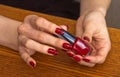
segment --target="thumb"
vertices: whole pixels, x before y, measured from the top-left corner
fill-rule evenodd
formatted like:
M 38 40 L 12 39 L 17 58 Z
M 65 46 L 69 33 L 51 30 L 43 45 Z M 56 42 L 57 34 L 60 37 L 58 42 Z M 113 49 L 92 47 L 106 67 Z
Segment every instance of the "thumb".
M 93 41 L 92 40 L 92 39 L 94 32 L 94 28 L 91 29 L 90 25 L 88 25 L 90 26 L 85 28 L 83 33 L 82 38 L 83 39 L 89 42 Z

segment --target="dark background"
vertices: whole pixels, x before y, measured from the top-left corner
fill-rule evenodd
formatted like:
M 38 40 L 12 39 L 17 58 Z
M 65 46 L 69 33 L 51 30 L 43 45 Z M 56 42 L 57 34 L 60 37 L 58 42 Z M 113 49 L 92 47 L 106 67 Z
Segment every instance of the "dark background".
M 60 16 L 63 17 L 77 20 L 77 19 L 79 16 L 79 9 L 80 3 L 76 2 L 72 0 L 0 0 L 0 4 L 3 4 L 16 7 L 19 8 L 21 8 L 34 11 L 40 12 L 52 15 Z M 107 21 L 107 25 L 111 27 L 120 28 L 120 0 L 112 0 L 112 2 L 107 14 L 106 19 Z
M 80 6 L 78 2 L 76 2 L 73 0 L 0 0 L 1 5 L 2 4 L 6 4 L 7 5 L 16 7 L 25 9 L 35 11 L 44 13 L 53 15 L 60 16 L 73 19 L 77 19 L 79 16 L 79 6 Z

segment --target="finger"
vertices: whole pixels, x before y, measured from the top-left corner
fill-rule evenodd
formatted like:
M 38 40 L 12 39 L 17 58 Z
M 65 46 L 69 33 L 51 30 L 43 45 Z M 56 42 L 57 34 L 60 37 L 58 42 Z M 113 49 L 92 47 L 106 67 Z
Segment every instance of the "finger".
M 76 61 L 81 65 L 87 66 L 90 67 L 94 67 L 95 65 L 95 63 L 91 63 L 84 61 L 82 56 L 78 55 L 77 56 L 74 52 L 70 51 L 66 51 L 67 55 Z
M 82 37 L 83 31 L 83 27 L 82 23 L 83 21 L 83 17 L 81 16 L 77 21 L 76 28 L 76 32 L 75 32 L 77 37 L 83 38 Z
M 90 67 L 93 67 L 97 64 L 91 63 L 86 62 L 82 60 L 79 62 L 77 62 L 81 65 L 82 65 Z
M 60 25 L 60 27 L 66 31 L 67 31 L 68 27 L 64 25 Z M 55 36 L 62 39 L 67 40 L 65 38 L 58 34 L 54 34 L 56 35 L 52 34 Z
M 50 45 L 63 49 L 71 49 L 71 45 L 69 44 L 70 43 L 62 39 L 58 38 L 55 37 L 50 34 L 49 34 L 45 32 L 36 30 L 31 28 L 29 29 L 30 28 L 26 29 L 28 28 L 24 29 L 21 28 L 19 31 L 20 33 L 26 36 L 27 36 L 27 37 L 42 43 Z
M 23 47 L 21 46 L 20 45 L 19 50 L 21 57 L 29 66 L 34 67 L 36 66 L 36 61 L 31 57 L 30 56 L 26 51 L 27 50 Z
M 26 48 L 25 48 L 27 53 L 31 56 L 31 55 L 35 54 L 36 51 Z
M 92 42 L 92 38 L 95 31 L 95 28 L 92 28 L 94 24 L 90 23 L 86 23 L 88 24 L 84 24 L 84 32 L 82 36 L 82 39 L 89 41 L 87 42 Z
M 69 57 L 73 57 L 75 54 L 75 53 L 71 51 L 68 51 L 66 52 Z
M 91 63 L 83 61 L 82 58 L 84 58 L 79 55 L 75 55 L 74 57 L 73 55 L 73 59 L 79 63 L 81 65 L 87 66 L 90 67 L 94 67 L 95 65 L 95 63 Z
M 87 56 L 84 58 L 90 61 L 88 62 L 101 64 L 104 62 L 109 51 L 109 49 L 107 48 L 100 48 L 97 53 L 96 55 L 92 56 Z
M 66 25 L 60 25 L 60 27 L 67 31 L 68 30 L 68 26 Z
M 56 31 L 56 30 L 61 29 L 61 27 L 45 19 L 41 17 L 40 17 L 36 20 L 36 24 L 37 28 L 40 28 L 41 30 L 41 28 L 45 30 L 45 31 L 53 34 L 57 34 Z
M 41 44 L 38 42 L 28 38 L 24 36 L 20 36 L 20 40 L 23 40 L 21 42 L 26 48 L 39 52 L 45 54 L 50 55 L 54 56 L 52 55 L 57 55 L 58 53 L 56 49 L 52 47 L 45 45 Z
M 41 17 L 39 17 L 36 15 L 29 15 L 25 17 L 24 22 L 25 23 L 29 24 L 30 25 L 39 29 L 43 28 L 44 29 L 48 31 L 48 28 L 52 28 L 54 29 L 53 32 L 55 30 L 54 27 L 59 28 L 57 27 L 61 28 L 60 27 L 53 23 Z M 66 26 L 62 25 L 60 25 L 64 28 L 63 29 L 67 30 Z M 38 25 L 38 26 L 37 27 L 37 25 Z M 48 26 L 49 26 L 50 27 L 48 27 Z M 51 32 L 51 31 L 50 30 L 50 32 Z

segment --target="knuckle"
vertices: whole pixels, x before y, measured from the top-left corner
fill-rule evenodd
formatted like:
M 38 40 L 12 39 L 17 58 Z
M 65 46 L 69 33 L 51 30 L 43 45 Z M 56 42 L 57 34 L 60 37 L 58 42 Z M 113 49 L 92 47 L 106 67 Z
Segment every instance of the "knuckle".
M 20 35 L 19 35 L 18 39 L 21 40 L 23 40 L 25 37 L 26 36 Z
M 40 16 L 38 19 L 37 18 L 35 23 L 37 24 L 38 27 L 38 23 L 40 25 L 45 22 L 45 19 L 41 17 Z
M 24 44 L 26 46 L 24 47 L 29 47 L 29 45 L 31 42 L 31 40 L 29 39 L 27 39 Z
M 37 17 L 37 15 L 28 15 L 24 18 L 27 19 L 31 19 L 29 18 Z
M 54 24 L 51 22 L 49 22 L 47 26 L 50 28 L 53 28 Z
M 24 25 L 25 24 L 23 24 L 19 26 L 17 30 L 18 30 L 18 33 L 23 33 L 26 29 Z
M 26 42 L 27 38 L 25 36 L 21 35 L 18 37 L 20 43 L 24 45 Z

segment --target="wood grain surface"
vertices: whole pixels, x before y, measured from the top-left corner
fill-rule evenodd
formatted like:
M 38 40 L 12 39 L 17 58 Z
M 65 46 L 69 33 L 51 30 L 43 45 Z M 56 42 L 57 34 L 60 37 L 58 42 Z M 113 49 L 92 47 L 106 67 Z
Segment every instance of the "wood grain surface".
M 118 29 L 112 28 L 108 28 L 112 44 L 112 47 L 109 54 L 108 55 L 107 59 L 104 63 L 100 65 L 96 65 L 96 66 L 92 68 L 83 66 L 80 65 L 68 57 L 63 51 L 59 50 L 59 55 L 55 57 L 53 57 L 45 55 L 38 53 L 37 53 L 33 56 L 37 61 L 37 67 L 33 69 L 28 66 L 20 57 L 17 51 L 12 50 L 8 48 L 1 46 L 0 47 L 0 77 L 120 77 L 120 30 Z M 70 29 L 69 30 L 70 33 L 74 34 L 75 29 L 75 25 L 76 21 L 74 20 L 67 19 L 59 17 L 47 15 L 45 14 L 34 12 L 29 11 L 15 8 L 10 7 L 2 5 L 0 5 L 0 14 L 10 18 L 15 19 L 20 21 L 24 20 L 23 19 L 26 15 L 35 14 L 45 18 L 55 23 L 60 25 L 61 24 L 65 24 L 69 25 Z

